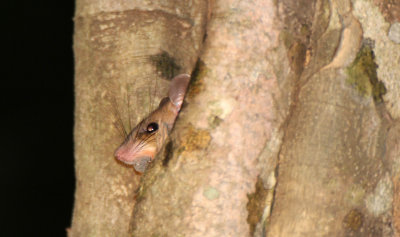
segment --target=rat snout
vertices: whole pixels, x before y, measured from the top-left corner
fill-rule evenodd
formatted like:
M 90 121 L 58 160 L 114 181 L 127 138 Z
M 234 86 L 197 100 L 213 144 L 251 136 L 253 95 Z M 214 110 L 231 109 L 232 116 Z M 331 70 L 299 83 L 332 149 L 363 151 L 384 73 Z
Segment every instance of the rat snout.
M 120 161 L 126 163 L 132 160 L 131 159 L 130 157 L 132 156 L 131 153 L 132 153 L 130 147 L 124 144 L 123 143 L 114 153 L 114 157 Z
M 128 165 L 132 165 L 137 172 L 143 173 L 148 165 L 152 160 L 154 156 L 155 152 L 155 148 L 151 146 L 143 147 L 141 149 L 137 149 L 137 146 L 130 144 L 124 143 L 126 144 L 121 145 L 114 153 L 115 158 L 120 161 Z

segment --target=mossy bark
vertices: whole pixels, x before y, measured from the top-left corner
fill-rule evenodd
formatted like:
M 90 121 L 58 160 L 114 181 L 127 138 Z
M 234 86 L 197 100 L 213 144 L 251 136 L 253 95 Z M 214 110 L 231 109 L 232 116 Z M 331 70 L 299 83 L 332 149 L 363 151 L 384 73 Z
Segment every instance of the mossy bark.
M 398 121 L 393 119 L 387 108 L 396 98 L 385 97 L 386 89 L 382 80 L 392 80 L 378 73 L 373 46 L 375 41 L 379 42 L 382 32 L 378 35 L 372 35 L 365 31 L 370 21 L 356 16 L 360 13 L 359 4 L 368 4 L 371 9 L 376 8 L 370 1 L 308 1 L 309 9 L 316 10 L 309 21 L 306 17 L 297 19 L 305 23 L 311 22 L 310 41 L 306 42 L 307 51 L 303 63 L 304 67 L 293 89 L 292 104 L 284 129 L 284 134 L 278 158 L 277 179 L 272 211 L 266 230 L 268 236 L 397 236 L 399 229 L 392 224 L 399 222 L 399 216 L 395 211 L 399 204 L 395 199 L 399 194 L 395 187 L 399 182 L 399 170 L 393 172 L 392 165 L 399 166 L 393 163 L 395 152 L 399 158 L 399 144 L 388 143 L 390 129 L 397 126 Z M 283 3 L 282 9 L 294 9 L 290 3 Z M 388 43 L 386 47 L 398 50 L 400 46 Z M 394 70 L 396 75 L 400 75 L 400 70 Z M 299 38 L 298 34 L 290 38 Z M 399 53 L 391 55 L 397 58 Z
M 400 233 L 400 135 L 399 124 L 400 68 L 393 66 L 400 59 L 400 46 L 389 39 L 386 32 L 389 26 L 372 0 L 303 0 L 265 1 L 216 0 L 207 2 L 184 3 L 171 1 L 159 6 L 148 2 L 104 1 L 100 3 L 81 1 L 77 5 L 75 38 L 76 70 L 76 123 L 75 128 L 77 191 L 71 236 L 350 236 L 395 236 Z M 120 141 L 107 108 L 117 107 L 123 116 L 136 112 L 137 121 L 147 113 L 150 101 L 158 101 L 168 85 L 167 78 L 174 74 L 193 71 L 192 80 L 183 107 L 169 141 L 142 177 L 138 177 L 133 171 L 116 163 L 111 154 Z M 149 83 L 149 78 L 158 78 L 159 98 L 148 99 L 148 91 L 154 89 L 154 82 Z

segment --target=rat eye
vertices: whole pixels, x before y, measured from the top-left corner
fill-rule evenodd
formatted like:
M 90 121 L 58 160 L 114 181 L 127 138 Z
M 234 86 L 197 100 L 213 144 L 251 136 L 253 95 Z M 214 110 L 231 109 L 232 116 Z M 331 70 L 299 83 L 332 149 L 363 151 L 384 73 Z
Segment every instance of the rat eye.
M 148 133 L 152 133 L 158 130 L 159 127 L 158 124 L 153 122 L 154 123 L 151 123 L 147 126 L 146 131 Z

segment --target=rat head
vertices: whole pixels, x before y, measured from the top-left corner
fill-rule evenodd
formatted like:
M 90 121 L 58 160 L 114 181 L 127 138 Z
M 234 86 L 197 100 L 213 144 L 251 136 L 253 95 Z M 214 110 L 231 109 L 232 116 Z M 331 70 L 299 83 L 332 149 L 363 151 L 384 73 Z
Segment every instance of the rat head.
M 115 152 L 114 154 L 117 159 L 129 165 L 133 165 L 136 171 L 143 172 L 147 166 L 154 158 L 161 148 L 169 133 L 172 128 L 181 107 L 188 83 L 190 79 L 190 76 L 186 74 L 182 74 L 177 76 L 172 80 L 169 92 L 169 96 L 163 99 L 160 103 L 159 107 L 137 125 L 130 133 L 125 140 Z
M 115 157 L 126 164 L 133 165 L 136 171 L 143 172 L 147 166 L 154 158 L 157 152 L 160 150 L 163 143 L 166 138 L 171 127 L 174 121 L 173 115 L 174 111 L 168 111 L 170 106 L 173 110 L 172 104 L 165 98 L 160 105 L 160 107 L 149 116 L 142 121 L 133 129 L 120 147 L 115 152 Z

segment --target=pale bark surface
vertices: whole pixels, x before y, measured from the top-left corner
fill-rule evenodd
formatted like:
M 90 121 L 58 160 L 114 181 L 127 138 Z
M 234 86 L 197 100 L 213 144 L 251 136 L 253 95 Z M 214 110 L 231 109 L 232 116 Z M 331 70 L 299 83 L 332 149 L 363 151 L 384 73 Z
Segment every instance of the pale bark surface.
M 211 5 L 212 16 L 207 25 L 207 37 L 201 57 L 197 75 L 187 97 L 187 106 L 181 113 L 172 136 L 173 152 L 167 167 L 155 164 L 155 168 L 145 174 L 143 188 L 140 192 L 133 219 L 134 236 L 246 236 L 251 232 L 247 222 L 248 212 L 246 207 L 248 200 L 247 194 L 254 192 L 259 169 L 257 160 L 263 148 L 271 137 L 275 127 L 273 123 L 277 116 L 273 106 L 273 97 L 279 97 L 277 76 L 265 54 L 278 45 L 278 33 L 275 28 L 275 9 L 273 1 L 216 1 Z
M 398 14 L 372 0 L 287 0 L 279 1 L 269 0 L 243 1 L 237 0 L 144 2 L 143 1 L 78 1 L 75 21 L 76 89 L 76 121 L 75 130 L 77 187 L 71 236 L 341 236 L 399 236 L 400 229 L 400 46 L 393 37 L 400 32 L 390 32 Z M 113 126 L 112 108 L 116 106 L 127 124 L 129 114 L 137 123 L 150 109 L 148 93 L 157 83 L 159 93 L 152 99 L 157 104 L 168 86 L 166 73 L 189 73 L 194 69 L 192 82 L 182 110 L 167 146 L 142 177 L 115 161 L 112 156 L 121 139 Z M 164 70 L 154 64 L 166 51 L 169 63 Z

